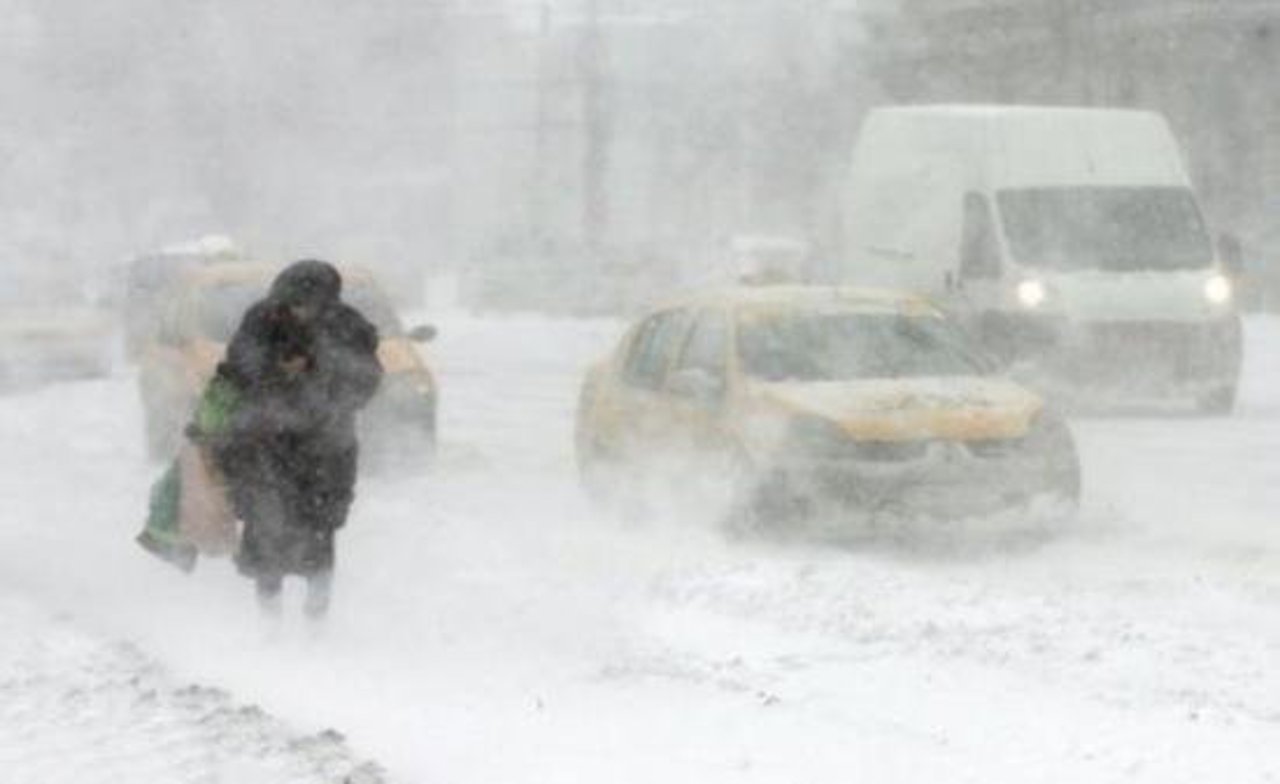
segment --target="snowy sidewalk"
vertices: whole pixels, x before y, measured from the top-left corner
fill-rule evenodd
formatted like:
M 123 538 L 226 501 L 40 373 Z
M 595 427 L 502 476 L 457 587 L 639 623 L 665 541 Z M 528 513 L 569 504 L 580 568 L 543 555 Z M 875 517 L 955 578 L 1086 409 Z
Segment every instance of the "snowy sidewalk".
M 378 765 L 355 758 L 340 734 L 330 730 L 313 735 L 301 734 L 252 705 L 238 705 L 220 690 L 178 683 L 133 646 L 102 640 L 78 630 L 71 621 L 52 618 L 36 608 L 9 597 L 0 597 L 0 780 L 8 784 L 85 784 L 129 782 L 133 784 L 381 784 L 387 780 Z

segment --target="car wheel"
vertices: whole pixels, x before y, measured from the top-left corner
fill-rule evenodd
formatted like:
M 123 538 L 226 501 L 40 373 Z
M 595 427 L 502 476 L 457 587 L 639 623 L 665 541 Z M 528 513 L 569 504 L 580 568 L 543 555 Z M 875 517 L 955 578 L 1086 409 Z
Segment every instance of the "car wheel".
M 655 514 L 645 490 L 650 486 L 641 478 L 643 471 L 629 465 L 598 443 L 590 442 L 587 447 L 579 451 L 578 460 L 580 483 L 587 497 L 596 508 L 616 517 L 626 523 L 637 524 L 650 520 Z
M 1048 496 L 1056 516 L 1067 518 L 1074 517 L 1079 508 L 1081 496 L 1081 474 L 1079 464 L 1073 449 L 1069 462 L 1064 459 L 1062 464 L 1051 469 L 1048 484 Z
M 734 490 L 723 523 L 726 532 L 735 537 L 771 535 L 794 527 L 812 514 L 812 506 L 807 497 L 797 491 L 787 474 L 780 470 L 759 470 L 744 460 L 739 460 L 733 470 Z
M 1080 502 L 1082 481 L 1078 452 L 1072 432 L 1065 421 L 1054 412 L 1046 411 L 1040 414 L 1026 438 L 1025 445 L 1027 458 L 1036 461 L 1043 467 L 1039 478 L 1027 489 L 1026 500 L 1034 506 L 1036 501 L 1047 500 L 1053 509 L 1053 517 L 1073 518 Z
M 438 458 L 439 447 L 438 430 L 438 417 L 439 405 L 438 396 L 433 396 L 430 401 L 430 411 L 428 415 L 424 432 L 421 451 L 422 459 L 428 469 L 435 468 Z
M 580 394 L 576 413 L 574 438 L 576 462 L 581 485 L 592 502 L 600 506 L 610 506 L 614 492 L 610 478 L 610 459 L 603 444 L 599 440 L 590 425 L 590 413 L 595 401 L 595 386 L 589 378 L 583 385 Z

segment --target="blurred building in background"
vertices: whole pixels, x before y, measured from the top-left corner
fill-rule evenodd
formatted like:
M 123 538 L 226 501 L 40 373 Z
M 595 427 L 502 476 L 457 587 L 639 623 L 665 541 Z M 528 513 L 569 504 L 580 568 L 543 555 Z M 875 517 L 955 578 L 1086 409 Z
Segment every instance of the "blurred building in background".
M 1267 98 L 1280 70 L 1280 5 L 1268 0 L 386 0 L 375 3 L 229 0 L 207 3 L 0 0 L 0 96 L 10 111 L 0 135 L 0 265 L 44 261 L 76 270 L 210 233 L 228 234 L 254 255 L 272 260 L 316 254 L 379 269 L 405 301 L 416 300 L 436 273 L 456 273 L 476 304 L 612 312 L 662 296 L 666 290 L 727 275 L 735 237 L 796 237 L 824 254 L 857 125 L 868 107 L 885 102 L 986 101 L 1149 106 L 1166 112 L 1187 145 L 1191 166 L 1219 227 L 1240 232 L 1260 269 L 1279 267 L 1280 207 L 1280 104 Z
M 534 3 L 500 36 L 488 38 L 490 49 L 467 47 L 474 61 L 461 70 L 474 80 L 464 92 L 464 128 L 496 123 L 518 153 L 480 181 L 461 187 L 485 189 L 503 219 L 495 225 L 491 209 L 465 209 L 475 220 L 465 251 L 464 291 L 479 305 L 509 306 L 513 296 L 544 304 L 559 297 L 575 310 L 612 311 L 642 305 L 676 289 L 729 275 L 733 237 L 763 233 L 810 237 L 821 227 L 851 136 L 857 105 L 854 81 L 847 68 L 857 31 L 855 16 L 829 0 L 704 0 L 582 0 L 571 3 Z M 484 146 L 484 137 L 463 132 L 469 145 Z

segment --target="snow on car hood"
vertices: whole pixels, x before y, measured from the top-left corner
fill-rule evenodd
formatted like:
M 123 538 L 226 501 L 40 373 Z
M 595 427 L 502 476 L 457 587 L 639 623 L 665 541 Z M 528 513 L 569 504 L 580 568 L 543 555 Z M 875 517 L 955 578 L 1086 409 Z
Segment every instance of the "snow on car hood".
M 787 382 L 762 384 L 759 392 L 765 399 L 793 413 L 819 417 L 836 423 L 856 438 L 871 440 L 906 440 L 922 438 L 969 440 L 1018 437 L 1024 434 L 1043 403 L 1037 395 L 1007 380 L 975 377 L 949 377 L 945 378 L 884 379 L 826 382 Z

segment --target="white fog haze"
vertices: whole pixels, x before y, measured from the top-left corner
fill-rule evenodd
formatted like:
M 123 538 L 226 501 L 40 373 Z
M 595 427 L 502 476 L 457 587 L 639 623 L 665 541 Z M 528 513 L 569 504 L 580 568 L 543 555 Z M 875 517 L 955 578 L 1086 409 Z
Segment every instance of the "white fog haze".
M 1280 168 L 1280 4 L 1265 0 L 281 0 L 0 0 L 0 559 L 0 783 L 387 784 L 406 782 L 1273 782 L 1280 773 Z

